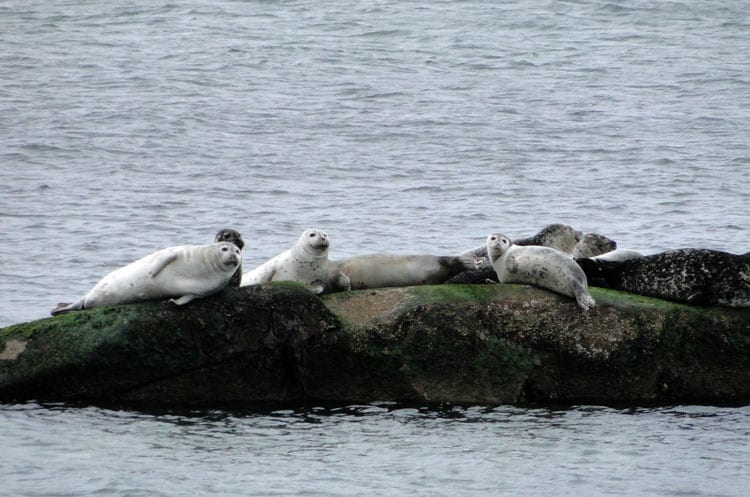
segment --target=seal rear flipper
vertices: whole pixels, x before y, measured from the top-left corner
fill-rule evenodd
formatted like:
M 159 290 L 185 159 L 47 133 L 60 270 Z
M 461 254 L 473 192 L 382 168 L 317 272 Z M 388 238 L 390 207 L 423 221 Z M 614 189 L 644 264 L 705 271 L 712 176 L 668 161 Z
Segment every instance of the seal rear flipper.
M 50 315 L 54 316 L 65 313 L 78 310 L 83 310 L 83 300 L 80 300 L 74 303 L 58 303 L 56 307 L 50 311 Z

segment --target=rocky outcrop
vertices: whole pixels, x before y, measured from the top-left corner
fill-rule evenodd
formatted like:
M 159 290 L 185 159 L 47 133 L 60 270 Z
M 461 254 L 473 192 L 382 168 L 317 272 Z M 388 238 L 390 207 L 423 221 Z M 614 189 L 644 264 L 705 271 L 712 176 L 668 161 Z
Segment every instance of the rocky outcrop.
M 0 330 L 0 401 L 22 399 L 173 404 L 355 402 L 378 400 L 429 403 L 494 404 L 505 403 L 600 403 L 747 402 L 750 398 L 750 310 L 692 307 L 592 287 L 597 306 L 588 313 L 579 312 L 574 300 L 524 285 L 443 285 L 356 291 L 318 297 L 294 283 L 231 288 L 217 296 L 178 307 L 168 301 L 95 309 L 17 325 Z

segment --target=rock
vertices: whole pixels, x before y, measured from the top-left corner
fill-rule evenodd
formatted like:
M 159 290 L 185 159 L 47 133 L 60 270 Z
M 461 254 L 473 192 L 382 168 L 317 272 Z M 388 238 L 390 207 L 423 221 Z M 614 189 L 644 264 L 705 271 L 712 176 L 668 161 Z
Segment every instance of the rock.
M 148 403 L 182 405 L 239 403 L 354 402 L 389 400 L 411 403 L 512 404 L 539 403 L 738 403 L 750 400 L 750 309 L 705 308 L 693 307 L 592 287 L 597 306 L 586 314 L 579 311 L 573 299 L 524 285 L 443 285 L 356 291 L 317 297 L 297 284 L 274 284 L 228 289 L 220 295 L 178 307 L 168 302 L 127 305 L 77 312 L 0 329 L 0 401 L 37 400 Z

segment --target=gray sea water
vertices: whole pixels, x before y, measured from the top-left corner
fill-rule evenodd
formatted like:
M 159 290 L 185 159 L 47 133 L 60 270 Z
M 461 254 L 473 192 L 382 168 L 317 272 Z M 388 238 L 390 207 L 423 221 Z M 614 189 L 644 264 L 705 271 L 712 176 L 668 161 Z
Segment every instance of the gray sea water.
M 0 11 L 0 327 L 44 317 L 56 303 L 81 297 L 107 272 L 165 246 L 209 243 L 218 229 L 233 226 L 246 238 L 244 265 L 249 268 L 290 247 L 305 228 L 318 227 L 330 234 L 332 258 L 377 252 L 452 254 L 477 246 L 494 230 L 522 238 L 555 221 L 613 237 L 620 247 L 652 252 L 681 247 L 713 248 L 740 253 L 750 251 L 750 3 L 742 1 L 446 0 L 424 1 L 71 1 L 5 0 Z M 561 411 L 482 408 L 437 410 L 378 405 L 268 412 L 207 411 L 184 414 L 28 404 L 0 406 L 0 495 L 29 496 L 78 495 L 744 495 L 750 486 L 749 408 L 690 407 L 623 410 L 584 406 Z

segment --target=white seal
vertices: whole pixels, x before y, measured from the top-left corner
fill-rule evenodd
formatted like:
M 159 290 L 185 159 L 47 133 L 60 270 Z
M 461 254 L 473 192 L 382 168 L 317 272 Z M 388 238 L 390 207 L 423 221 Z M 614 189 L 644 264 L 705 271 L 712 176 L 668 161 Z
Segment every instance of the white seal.
M 571 257 L 549 247 L 535 246 L 521 246 L 515 245 L 506 237 L 500 234 L 491 234 L 487 240 L 487 251 L 493 267 L 497 274 L 498 280 L 502 283 L 521 283 L 530 284 L 551 290 L 561 294 L 575 298 L 579 307 L 584 311 L 595 305 L 595 301 L 589 293 L 585 273 Z
M 80 300 L 72 304 L 60 304 L 50 312 L 55 315 L 71 311 L 169 298 L 178 305 L 183 305 L 196 298 L 204 297 L 217 293 L 226 287 L 241 261 L 241 251 L 234 243 L 221 242 L 198 246 L 178 246 L 170 247 L 146 256 L 130 264 L 109 273 Z
M 361 289 L 441 284 L 446 282 L 449 278 L 470 269 L 476 269 L 476 259 L 472 256 L 399 255 L 391 254 L 372 254 L 353 257 L 340 261 L 331 261 L 328 267 L 329 277 L 326 287 L 328 291 L 347 289 L 337 282 L 341 280 L 343 275 L 348 282 L 350 289 Z
M 245 286 L 274 281 L 294 281 L 304 284 L 307 288 L 316 293 L 323 293 L 328 273 L 326 267 L 328 260 L 329 239 L 326 233 L 317 229 L 307 229 L 292 248 L 274 257 L 255 269 L 243 274 L 240 286 Z

